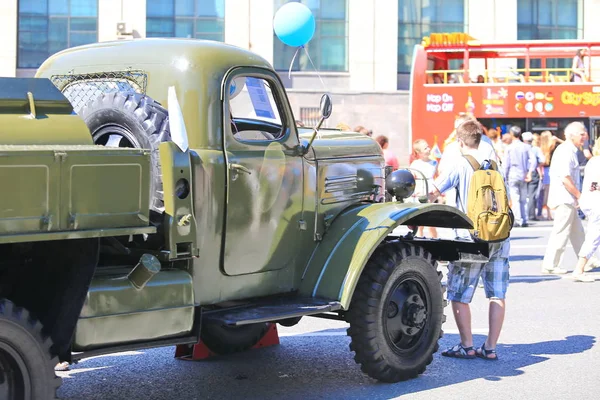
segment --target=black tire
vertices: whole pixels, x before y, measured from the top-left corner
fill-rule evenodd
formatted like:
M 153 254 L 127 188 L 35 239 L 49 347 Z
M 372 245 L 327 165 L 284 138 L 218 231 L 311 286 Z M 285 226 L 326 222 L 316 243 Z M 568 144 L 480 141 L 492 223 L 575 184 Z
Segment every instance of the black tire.
M 39 400 L 56 399 L 56 392 L 63 380 L 55 374 L 54 367 L 59 361 L 57 357 L 52 356 L 50 350 L 52 343 L 51 339 L 42 337 L 42 324 L 38 321 L 31 318 L 27 310 L 17 307 L 10 301 L 3 299 L 0 303 L 0 398 L 8 400 Z
M 351 338 L 350 350 L 355 352 L 355 361 L 360 364 L 363 372 L 380 381 L 392 383 L 414 378 L 423 372 L 433 359 L 433 354 L 439 349 L 438 340 L 443 334 L 441 328 L 445 318 L 443 312 L 446 302 L 443 297 L 445 289 L 441 284 L 441 272 L 437 271 L 431 255 L 422 248 L 394 241 L 383 244 L 374 253 L 368 262 L 359 280 L 346 317 L 351 327 L 346 331 Z
M 302 318 L 301 316 L 299 317 L 289 318 L 281 320 L 276 321 L 276 322 L 285 327 L 290 327 L 294 326 L 298 324 Z
M 208 348 L 215 353 L 222 355 L 231 354 L 248 350 L 258 343 L 264 336 L 269 328 L 269 324 L 262 323 L 238 326 L 229 326 L 210 323 L 202 325 L 201 339 Z
M 141 148 L 151 150 L 150 209 L 159 213 L 164 212 L 164 199 L 159 152 L 160 143 L 170 140 L 168 111 L 150 97 L 136 93 L 112 92 L 104 93 L 83 107 L 79 114 L 88 126 L 95 144 L 119 147 Z

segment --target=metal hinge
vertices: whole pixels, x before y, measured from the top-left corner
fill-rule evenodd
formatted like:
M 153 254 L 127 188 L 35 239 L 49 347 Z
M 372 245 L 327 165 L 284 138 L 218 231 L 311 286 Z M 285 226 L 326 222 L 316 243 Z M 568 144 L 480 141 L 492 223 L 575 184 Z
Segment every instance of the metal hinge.
M 55 149 L 54 153 L 54 157 L 55 161 L 59 161 L 63 162 L 65 161 L 67 157 L 67 153 L 63 151 L 56 151 Z
M 68 223 L 70 229 L 78 229 L 79 222 L 78 222 L 77 218 L 77 214 L 75 214 L 69 213 Z
M 41 229 L 43 230 L 50 231 L 52 228 L 52 215 L 48 214 L 50 215 L 43 216 L 41 219 Z
M 298 222 L 298 226 L 300 230 L 304 231 L 307 230 L 307 226 L 306 221 L 302 220 L 299 220 Z

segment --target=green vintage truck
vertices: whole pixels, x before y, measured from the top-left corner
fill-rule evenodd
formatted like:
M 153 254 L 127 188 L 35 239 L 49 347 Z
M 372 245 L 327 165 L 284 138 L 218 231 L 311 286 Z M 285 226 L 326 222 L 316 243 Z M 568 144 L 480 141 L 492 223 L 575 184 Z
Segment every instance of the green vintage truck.
M 283 84 L 269 63 L 256 54 L 218 42 L 172 39 L 145 39 L 89 45 L 65 50 L 47 59 L 34 78 L 0 78 L 0 283 L 0 399 L 53 399 L 61 382 L 52 368 L 59 362 L 73 362 L 89 356 L 143 348 L 203 343 L 214 353 L 225 354 L 249 349 L 261 339 L 271 322 L 292 326 L 304 315 L 348 321 L 351 349 L 365 374 L 383 382 L 397 382 L 415 377 L 425 370 L 438 346 L 445 302 L 435 261 L 485 257 L 485 247 L 474 243 L 416 238 L 412 233 L 393 234 L 400 225 L 469 228 L 472 222 L 456 209 L 436 204 L 402 203 L 415 187 L 409 172 L 386 170 L 381 149 L 369 136 L 319 128 L 332 111 L 332 101 L 326 94 L 321 101 L 322 120 L 315 129 L 298 129 Z

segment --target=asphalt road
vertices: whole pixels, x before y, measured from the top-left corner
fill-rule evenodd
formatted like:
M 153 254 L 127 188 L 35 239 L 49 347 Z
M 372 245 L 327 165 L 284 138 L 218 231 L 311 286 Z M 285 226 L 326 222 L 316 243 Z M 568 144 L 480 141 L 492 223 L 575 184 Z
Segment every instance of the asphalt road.
M 600 350 L 596 343 L 596 336 L 600 331 L 600 283 L 577 283 L 568 278 L 540 274 L 541 262 L 550 231 L 549 223 L 538 222 L 532 227 L 514 229 L 511 244 L 511 278 L 507 300 L 507 314 L 498 349 L 499 361 L 447 359 L 436 354 L 433 362 L 420 378 L 397 384 L 381 384 L 363 375 L 348 348 L 349 340 L 345 335 L 346 323 L 306 317 L 296 326 L 289 328 L 279 327 L 281 345 L 198 362 L 175 360 L 173 347 L 84 359 L 69 372 L 61 373 L 65 381 L 59 392 L 60 399 L 388 399 L 400 398 L 419 399 L 441 398 L 445 399 L 486 398 L 519 399 L 563 399 L 596 398 L 600 382 Z M 480 287 L 472 304 L 475 345 L 484 342 L 487 331 L 487 301 Z M 445 336 L 439 341 L 442 349 L 459 342 L 456 326 L 447 307 L 448 320 L 444 325 Z M 573 250 L 569 247 L 565 254 L 563 266 L 572 271 L 576 259 Z

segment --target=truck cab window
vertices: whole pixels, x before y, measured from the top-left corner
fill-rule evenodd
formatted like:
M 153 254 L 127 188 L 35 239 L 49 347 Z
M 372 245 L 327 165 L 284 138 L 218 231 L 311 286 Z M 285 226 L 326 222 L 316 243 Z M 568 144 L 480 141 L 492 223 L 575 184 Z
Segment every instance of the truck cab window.
M 236 140 L 243 141 L 274 141 L 283 138 L 284 131 L 280 113 L 269 83 L 266 79 L 247 76 L 239 76 L 232 80 L 229 92 L 230 123 L 233 136 Z

